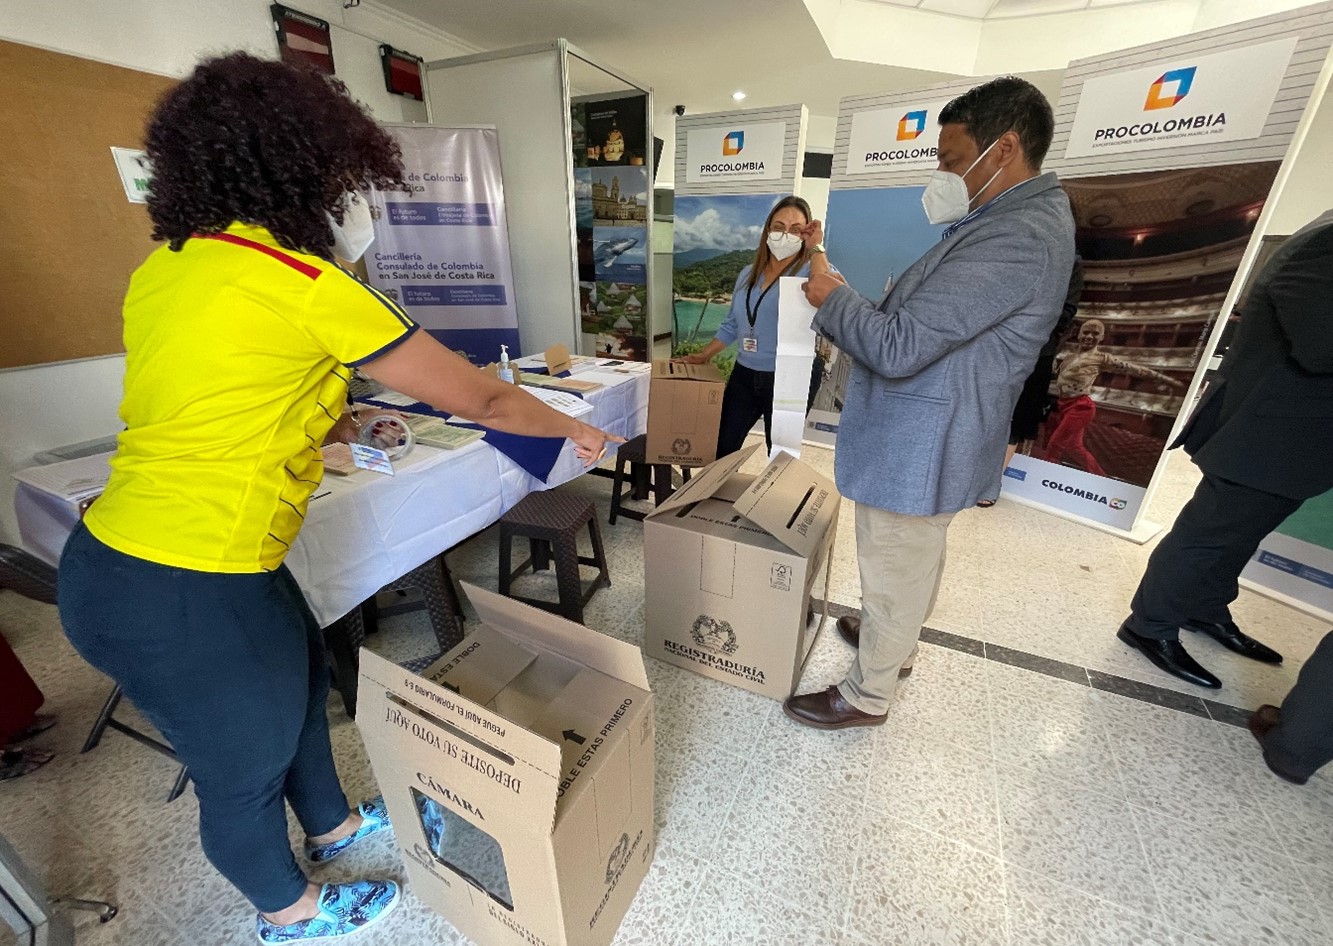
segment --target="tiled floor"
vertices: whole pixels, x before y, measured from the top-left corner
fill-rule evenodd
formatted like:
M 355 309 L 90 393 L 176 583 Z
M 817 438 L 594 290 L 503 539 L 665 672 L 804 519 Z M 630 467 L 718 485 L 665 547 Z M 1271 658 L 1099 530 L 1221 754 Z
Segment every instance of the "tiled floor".
M 956 519 L 943 592 L 931 624 L 951 646 L 926 645 L 884 728 L 829 734 L 793 726 L 777 703 L 651 660 L 646 661 L 658 702 L 658 852 L 617 943 L 659 946 L 782 944 L 980 946 L 1325 946 L 1333 941 L 1333 774 L 1323 774 L 1302 790 L 1280 782 L 1265 771 L 1245 730 L 1087 685 L 1121 677 L 1188 692 L 1129 653 L 1112 637 L 1149 550 L 1006 502 Z M 197 808 L 192 792 L 167 805 L 173 765 L 114 732 L 86 757 L 77 751 L 108 685 L 63 643 L 53 610 L 0 592 L 0 626 L 47 693 L 63 723 L 45 739 L 61 756 L 36 775 L 0 786 L 0 829 L 55 892 L 114 898 L 122 914 L 107 926 L 78 913 L 79 943 L 162 946 L 253 943 L 250 908 L 206 865 L 193 834 Z M 1216 701 L 1245 708 L 1281 697 L 1324 627 L 1282 606 L 1245 592 L 1236 610 L 1244 625 L 1288 655 L 1281 669 L 1249 664 L 1204 641 L 1189 641 L 1192 651 L 1227 682 Z M 606 530 L 614 585 L 593 597 L 586 623 L 601 631 L 639 643 L 643 626 L 641 525 L 627 520 Z M 411 897 L 383 928 L 357 938 L 364 946 L 464 944 L 448 924 Z M 335 751 L 349 796 L 371 795 L 375 788 L 356 729 L 334 701 L 330 705 Z M 386 619 L 373 645 L 396 658 L 424 653 L 431 639 L 418 612 Z M 316 878 L 402 874 L 392 843 L 371 841 Z M 494 588 L 495 534 L 490 531 L 450 556 L 456 576 Z M 839 680 L 852 652 L 830 631 L 815 645 L 804 683 L 814 688 Z M 855 607 L 860 592 L 849 516 L 838 542 L 831 601 Z M 1194 485 L 1189 466 L 1174 462 L 1152 515 L 1167 522 Z M 608 481 L 587 477 L 575 486 L 605 503 Z M 826 467 L 832 455 L 812 449 L 807 458 Z

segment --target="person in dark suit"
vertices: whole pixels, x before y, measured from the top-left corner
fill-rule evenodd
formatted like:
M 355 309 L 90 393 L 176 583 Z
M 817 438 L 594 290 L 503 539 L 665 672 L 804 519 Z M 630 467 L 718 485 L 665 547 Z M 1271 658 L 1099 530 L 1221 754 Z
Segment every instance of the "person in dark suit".
M 1333 685 L 1333 630 L 1321 642 L 1302 668 L 1297 682 L 1281 706 L 1263 705 L 1249 718 L 1248 727 L 1260 745 L 1265 763 L 1275 775 L 1294 784 L 1302 785 L 1321 768 L 1333 760 L 1333 701 L 1328 698 Z
M 1168 674 L 1203 687 L 1218 688 L 1221 682 L 1190 656 L 1178 639 L 1180 628 L 1206 634 L 1237 653 L 1267 663 L 1281 663 L 1282 655 L 1242 632 L 1232 621 L 1228 606 L 1239 594 L 1238 576 L 1263 539 L 1310 498 L 1333 489 L 1333 214 L 1331 210 L 1291 237 L 1260 274 L 1245 305 L 1235 342 L 1225 357 L 1220 375 L 1173 446 L 1183 446 L 1204 473 L 1200 486 L 1151 557 L 1118 637 Z

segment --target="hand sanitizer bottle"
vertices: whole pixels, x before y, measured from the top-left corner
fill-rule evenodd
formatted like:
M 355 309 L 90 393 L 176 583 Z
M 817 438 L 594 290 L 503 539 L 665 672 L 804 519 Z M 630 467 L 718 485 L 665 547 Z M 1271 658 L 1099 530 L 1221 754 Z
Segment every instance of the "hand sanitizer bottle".
M 514 377 L 507 350 L 507 346 L 502 344 L 501 346 L 501 355 L 498 367 L 498 377 L 503 381 L 510 383 L 514 383 Z

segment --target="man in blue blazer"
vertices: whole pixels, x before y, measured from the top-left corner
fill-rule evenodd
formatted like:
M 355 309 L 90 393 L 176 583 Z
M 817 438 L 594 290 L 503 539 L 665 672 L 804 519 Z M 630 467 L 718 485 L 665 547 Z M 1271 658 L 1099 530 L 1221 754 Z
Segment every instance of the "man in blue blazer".
M 1039 90 L 1024 80 L 1007 76 L 980 85 L 951 102 L 940 114 L 939 166 L 922 196 L 925 213 L 933 223 L 950 223 L 941 242 L 908 268 L 879 306 L 865 299 L 828 270 L 817 222 L 805 234 L 816 252 L 805 293 L 817 310 L 813 326 L 854 361 L 840 422 L 835 461 L 838 488 L 856 504 L 857 541 L 863 600 L 860 620 L 843 618 L 838 627 L 859 651 L 843 682 L 824 691 L 790 697 L 783 708 L 797 723 L 827 729 L 883 724 L 899 678 L 909 671 L 920 630 L 934 603 L 944 563 L 946 530 L 956 512 L 998 496 L 1011 415 L 1022 386 L 1061 312 L 1075 257 L 1073 218 L 1067 198 L 1053 173 L 1039 173 L 1055 127 L 1051 106 Z

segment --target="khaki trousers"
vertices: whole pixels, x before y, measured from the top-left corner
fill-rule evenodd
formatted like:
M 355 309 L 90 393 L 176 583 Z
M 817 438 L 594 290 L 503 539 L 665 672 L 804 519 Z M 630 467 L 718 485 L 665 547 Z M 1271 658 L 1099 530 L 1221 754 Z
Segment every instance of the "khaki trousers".
M 839 689 L 845 700 L 863 712 L 878 715 L 886 713 L 895 696 L 899 670 L 912 660 L 922 626 L 934 607 L 945 562 L 946 534 L 954 513 L 925 516 L 908 516 L 857 503 L 856 508 L 856 538 L 863 599 L 858 654 Z

